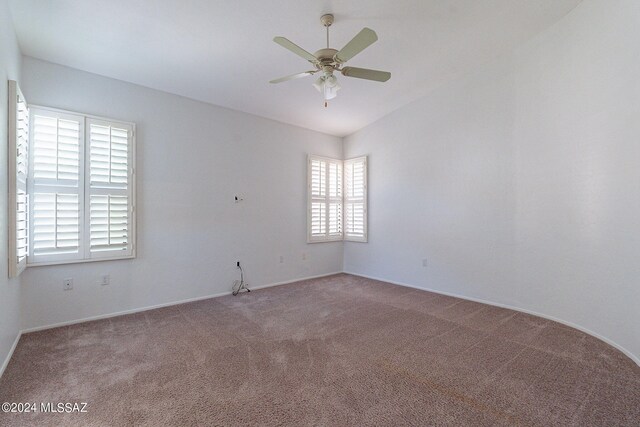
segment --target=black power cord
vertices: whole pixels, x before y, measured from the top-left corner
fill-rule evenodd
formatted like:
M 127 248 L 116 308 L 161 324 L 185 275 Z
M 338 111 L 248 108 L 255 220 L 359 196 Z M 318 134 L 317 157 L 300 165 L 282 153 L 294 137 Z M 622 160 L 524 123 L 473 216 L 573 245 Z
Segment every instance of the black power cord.
M 235 280 L 233 287 L 232 295 L 236 296 L 243 290 L 247 290 L 245 291 L 250 292 L 250 289 L 246 286 L 248 285 L 244 282 L 243 271 L 243 270 L 240 264 L 240 261 L 237 261 L 237 268 L 240 269 L 241 275 L 241 280 L 239 281 Z

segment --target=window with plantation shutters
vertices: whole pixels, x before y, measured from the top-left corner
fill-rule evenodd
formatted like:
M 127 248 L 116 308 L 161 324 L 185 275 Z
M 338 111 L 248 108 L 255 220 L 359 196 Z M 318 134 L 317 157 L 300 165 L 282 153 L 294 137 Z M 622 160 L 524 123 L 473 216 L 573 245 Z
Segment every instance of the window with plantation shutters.
M 367 194 L 366 157 L 357 158 L 345 161 L 309 155 L 308 162 L 308 243 L 343 240 L 367 242 Z
M 30 236 L 31 246 L 28 263 L 37 263 L 75 260 L 82 256 L 81 251 L 82 228 L 81 223 L 83 208 L 83 173 L 82 169 L 84 118 L 79 115 L 33 108 L 31 112 L 31 148 L 29 182 L 30 208 Z
M 316 242 L 342 240 L 342 161 L 338 160 L 315 156 L 309 156 L 308 161 L 308 242 Z
M 29 111 L 27 103 L 16 81 L 9 81 L 8 142 L 8 158 L 9 180 L 8 202 L 9 210 L 8 214 L 9 220 L 9 277 L 17 277 L 25 269 L 29 247 L 29 223 L 28 210 L 29 200 L 27 184 L 28 170 L 29 135 Z
M 352 241 L 367 242 L 367 161 L 366 157 L 361 157 L 344 161 L 344 240 Z
M 134 256 L 133 137 L 134 125 L 52 109 L 40 107 L 30 109 L 30 146 L 28 182 L 29 212 L 29 247 L 27 265 L 36 265 L 90 261 L 100 259 L 128 258 Z

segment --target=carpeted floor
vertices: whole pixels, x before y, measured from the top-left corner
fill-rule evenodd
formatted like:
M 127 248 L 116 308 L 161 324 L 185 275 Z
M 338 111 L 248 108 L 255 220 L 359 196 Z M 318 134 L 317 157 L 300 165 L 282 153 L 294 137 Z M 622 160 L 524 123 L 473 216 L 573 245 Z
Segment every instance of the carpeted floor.
M 392 425 L 509 425 L 640 426 L 640 368 L 620 352 L 598 340 L 573 329 L 530 315 L 343 274 L 219 298 L 24 335 L 0 383 L 0 402 L 87 402 L 86 413 L 0 414 L 0 425 L 97 425 L 227 425 Z

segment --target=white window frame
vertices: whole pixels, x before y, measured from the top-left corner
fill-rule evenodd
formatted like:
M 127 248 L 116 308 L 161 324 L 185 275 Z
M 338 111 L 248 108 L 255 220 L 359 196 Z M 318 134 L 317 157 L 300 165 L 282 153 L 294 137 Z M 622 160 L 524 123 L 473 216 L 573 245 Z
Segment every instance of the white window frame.
M 79 241 L 80 246 L 77 254 L 58 254 L 46 256 L 39 256 L 38 261 L 33 260 L 33 250 L 31 246 L 26 266 L 31 267 L 80 263 L 136 258 L 137 221 L 136 196 L 136 124 L 132 122 L 80 113 L 45 106 L 31 105 L 32 117 L 39 111 L 63 118 L 81 118 L 81 130 L 79 176 L 79 216 L 80 220 Z M 131 133 L 128 156 L 129 161 L 128 189 L 126 190 L 131 201 L 129 212 L 130 218 L 127 251 L 107 251 L 91 253 L 90 246 L 90 209 L 89 205 L 91 192 L 89 168 L 90 164 L 89 133 L 91 127 L 87 125 L 90 121 L 102 124 L 115 124 L 126 127 Z M 28 182 L 29 195 L 33 194 L 33 184 Z M 29 209 L 29 222 L 32 223 L 33 210 Z M 32 148 L 29 158 L 30 168 L 33 161 Z M 30 136 L 32 131 L 33 120 L 30 122 Z M 29 229 L 29 234 L 31 239 L 33 229 Z
M 308 155 L 307 164 L 307 243 L 314 243 L 344 241 L 359 242 L 364 243 L 368 242 L 368 169 L 368 165 L 366 156 L 345 160 L 340 160 L 327 157 L 312 155 Z M 355 200 L 347 197 L 347 189 L 346 182 L 345 165 L 358 162 L 364 162 L 364 198 Z M 349 203 L 364 203 L 364 234 L 360 236 L 348 235 L 346 228 L 346 211 L 345 206 Z M 311 164 L 313 160 L 326 162 L 327 166 L 327 171 L 325 177 L 325 189 L 326 187 L 325 197 L 312 197 L 312 169 Z M 326 211 L 326 224 L 325 228 L 326 232 L 323 236 L 312 235 L 312 203 L 324 203 Z M 340 164 L 342 184 L 341 189 L 341 197 L 337 198 L 331 198 L 329 194 L 329 179 L 328 164 Z M 333 235 L 329 234 L 329 220 L 328 205 L 336 203 L 340 203 L 341 209 L 341 231 L 339 235 L 335 234 Z

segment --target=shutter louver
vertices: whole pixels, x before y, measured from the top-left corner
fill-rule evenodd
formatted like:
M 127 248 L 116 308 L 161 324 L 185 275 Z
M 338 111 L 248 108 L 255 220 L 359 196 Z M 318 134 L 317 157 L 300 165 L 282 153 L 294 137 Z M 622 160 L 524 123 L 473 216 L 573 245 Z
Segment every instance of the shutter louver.
M 324 198 L 326 191 L 326 162 L 318 160 L 310 160 L 311 170 L 311 193 L 312 197 L 317 198 Z
M 111 184 L 126 189 L 128 181 L 128 131 L 125 129 L 120 129 L 109 126 L 105 126 L 90 124 L 90 180 L 91 184 Z
M 329 203 L 329 212 L 328 216 L 329 226 L 329 236 L 342 236 L 342 203 L 340 202 L 338 203 Z
M 79 175 L 80 131 L 80 121 L 74 121 L 37 115 L 34 118 L 34 145 L 33 176 L 35 180 L 54 182 L 57 184 L 78 185 Z
M 21 263 L 25 262 L 28 255 L 29 233 L 28 227 L 29 223 L 27 186 L 28 166 L 29 128 L 29 111 L 24 99 L 20 99 L 17 105 L 17 122 L 16 171 L 17 197 L 16 204 L 16 238 L 17 262 Z
M 128 202 L 126 196 L 96 195 L 91 195 L 90 200 L 90 243 L 91 251 L 118 250 L 126 250 L 128 242 L 128 224 L 129 220 L 128 211 Z
M 367 164 L 366 157 L 356 158 L 357 159 L 345 160 L 344 165 L 345 188 L 344 207 L 345 213 L 344 217 L 345 223 L 345 231 L 344 229 L 345 240 L 363 242 L 367 242 L 367 202 L 366 198 L 367 192 Z
M 77 253 L 80 242 L 79 194 L 47 193 L 35 193 L 33 211 L 33 256 Z
M 29 199 L 27 183 L 29 168 L 29 136 L 30 114 L 26 101 L 15 81 L 9 81 L 8 136 L 8 172 L 9 238 L 9 277 L 17 277 L 26 267 L 29 250 Z
M 329 172 L 328 177 L 329 183 L 328 224 L 329 237 L 342 239 L 342 162 L 336 162 L 338 161 L 329 163 Z
M 322 237 L 326 235 L 326 216 L 325 203 L 323 202 L 318 203 L 312 202 L 311 211 L 311 235 L 314 237 Z
M 16 227 L 16 248 L 17 262 L 20 263 L 25 262 L 29 252 L 29 216 L 28 195 L 23 191 L 19 191 L 17 194 Z
M 342 165 L 338 163 L 329 163 L 329 197 L 333 199 L 342 198 L 342 172 L 341 174 Z
M 26 188 L 26 184 L 28 172 L 28 157 L 29 135 L 29 110 L 24 100 L 19 100 L 17 104 L 17 130 L 16 163 L 17 161 L 16 171 L 19 183 L 24 185 Z
M 326 192 L 326 162 L 319 159 L 309 159 L 309 174 L 310 206 L 309 219 L 310 239 L 322 239 L 326 234 L 326 206 L 325 202 Z
M 131 223 L 130 153 L 132 130 L 128 125 L 97 120 L 88 119 L 89 137 L 89 218 L 89 247 L 92 258 L 114 256 L 122 256 L 123 252 L 132 253 L 132 246 L 130 241 Z

